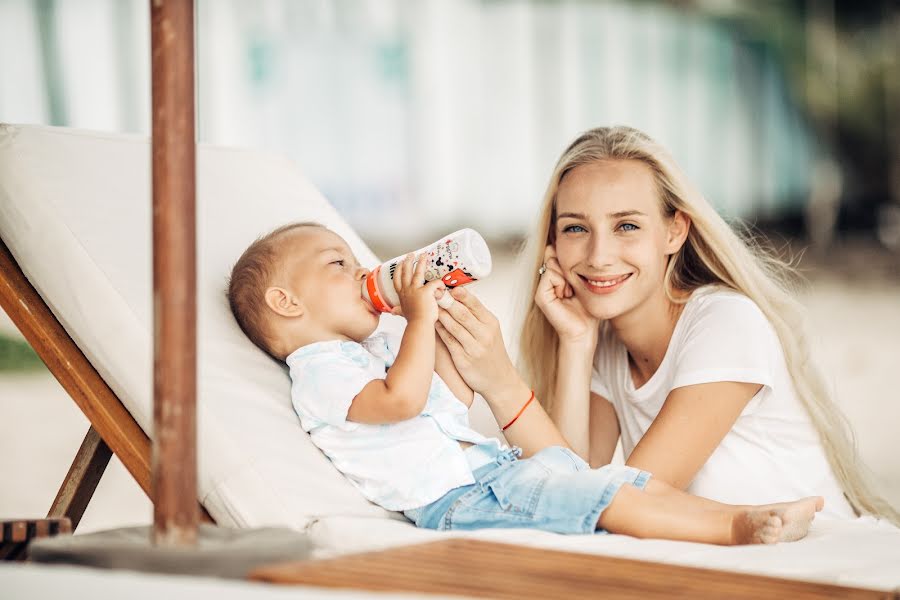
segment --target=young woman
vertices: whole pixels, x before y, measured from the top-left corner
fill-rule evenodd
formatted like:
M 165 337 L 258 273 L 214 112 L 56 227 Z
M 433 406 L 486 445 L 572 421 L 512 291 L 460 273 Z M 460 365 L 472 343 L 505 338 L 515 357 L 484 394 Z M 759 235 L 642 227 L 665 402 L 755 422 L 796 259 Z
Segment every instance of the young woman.
M 628 465 L 653 472 L 656 477 L 690 493 L 729 503 L 768 503 L 799 496 L 824 495 L 826 516 L 847 518 L 864 513 L 881 515 L 899 523 L 898 513 L 871 491 L 863 476 L 847 424 L 829 396 L 826 384 L 809 359 L 808 343 L 802 332 L 802 309 L 786 287 L 787 267 L 739 237 L 691 185 L 663 148 L 637 129 L 617 127 L 593 129 L 576 139 L 558 161 L 547 190 L 537 230 L 528 243 L 536 275 L 520 341 L 524 377 L 571 447 L 594 467 L 608 463 L 620 438 Z M 507 358 L 496 321 L 466 290 L 455 290 L 458 302 L 441 313 L 439 330 L 464 378 L 490 402 L 495 413 L 516 412 L 517 398 L 528 389 Z

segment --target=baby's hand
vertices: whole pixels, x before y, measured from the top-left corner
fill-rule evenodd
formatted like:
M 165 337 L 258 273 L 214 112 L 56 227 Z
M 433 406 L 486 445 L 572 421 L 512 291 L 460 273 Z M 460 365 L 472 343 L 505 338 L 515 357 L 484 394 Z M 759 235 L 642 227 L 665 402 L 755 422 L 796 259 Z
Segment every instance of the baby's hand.
M 410 253 L 404 260 L 397 264 L 393 280 L 394 286 L 400 300 L 400 306 L 394 309 L 391 313 L 402 315 L 409 321 L 420 320 L 433 324 L 438 320 L 437 290 L 446 288 L 440 279 L 426 283 L 424 277 L 427 258 L 424 254 L 418 257 L 418 262 L 413 266 L 414 255 Z

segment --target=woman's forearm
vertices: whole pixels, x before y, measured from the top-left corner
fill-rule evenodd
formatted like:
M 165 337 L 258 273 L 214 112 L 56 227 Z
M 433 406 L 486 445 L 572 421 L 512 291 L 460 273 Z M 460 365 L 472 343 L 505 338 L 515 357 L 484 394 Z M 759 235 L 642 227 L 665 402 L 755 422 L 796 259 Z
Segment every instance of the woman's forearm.
M 589 348 L 585 345 L 572 345 L 561 343 L 557 357 L 557 375 L 550 415 L 555 423 L 574 451 L 587 461 L 590 450 L 590 382 L 592 373 L 594 345 Z
M 504 385 L 497 386 L 496 391 L 487 392 L 482 394 L 501 428 L 516 419 L 503 433 L 509 443 L 522 449 L 524 458 L 530 456 L 549 446 L 557 446 L 568 447 L 567 442 L 536 398 L 528 403 L 531 393 L 530 387 L 516 375 Z
M 438 334 L 435 334 L 435 344 L 436 348 L 435 357 L 435 371 L 458 399 L 464 403 L 467 407 L 471 407 L 474 399 L 474 392 L 466 383 L 461 376 L 453 363 L 451 354 L 444 343 L 440 338 Z

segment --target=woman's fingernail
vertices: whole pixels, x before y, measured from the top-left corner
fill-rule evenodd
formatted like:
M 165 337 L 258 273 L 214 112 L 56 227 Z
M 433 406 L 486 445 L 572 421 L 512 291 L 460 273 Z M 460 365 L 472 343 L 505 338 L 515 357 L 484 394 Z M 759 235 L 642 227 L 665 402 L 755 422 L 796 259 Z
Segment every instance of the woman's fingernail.
M 452 305 L 455 301 L 451 294 L 447 294 L 445 293 L 437 300 L 437 304 L 442 308 L 446 310 Z

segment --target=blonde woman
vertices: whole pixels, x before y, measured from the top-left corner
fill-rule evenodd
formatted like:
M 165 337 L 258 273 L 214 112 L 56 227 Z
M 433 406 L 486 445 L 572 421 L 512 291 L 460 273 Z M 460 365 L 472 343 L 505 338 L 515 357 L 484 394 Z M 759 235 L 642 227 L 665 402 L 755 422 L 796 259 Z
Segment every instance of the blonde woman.
M 692 186 L 662 147 L 634 128 L 616 127 L 592 129 L 575 140 L 561 156 L 551 178 L 535 233 L 528 244 L 535 276 L 521 335 L 522 377 L 513 367 L 504 348 L 497 321 L 471 294 L 459 288 L 452 293 L 459 302 L 441 312 L 438 329 L 465 380 L 486 398 L 498 420 L 519 416 L 505 433 L 519 446 L 529 444 L 515 430 L 517 424 L 531 435 L 561 436 L 593 467 L 609 463 L 620 440 L 627 465 L 652 472 L 655 477 L 690 493 L 730 504 L 769 503 L 810 495 L 825 496 L 824 516 L 847 519 L 857 514 L 883 515 L 898 524 L 898 513 L 873 493 L 863 478 L 848 426 L 828 394 L 828 388 L 810 360 L 800 307 L 785 285 L 786 267 L 737 235 Z M 540 403 L 518 411 L 533 389 Z

